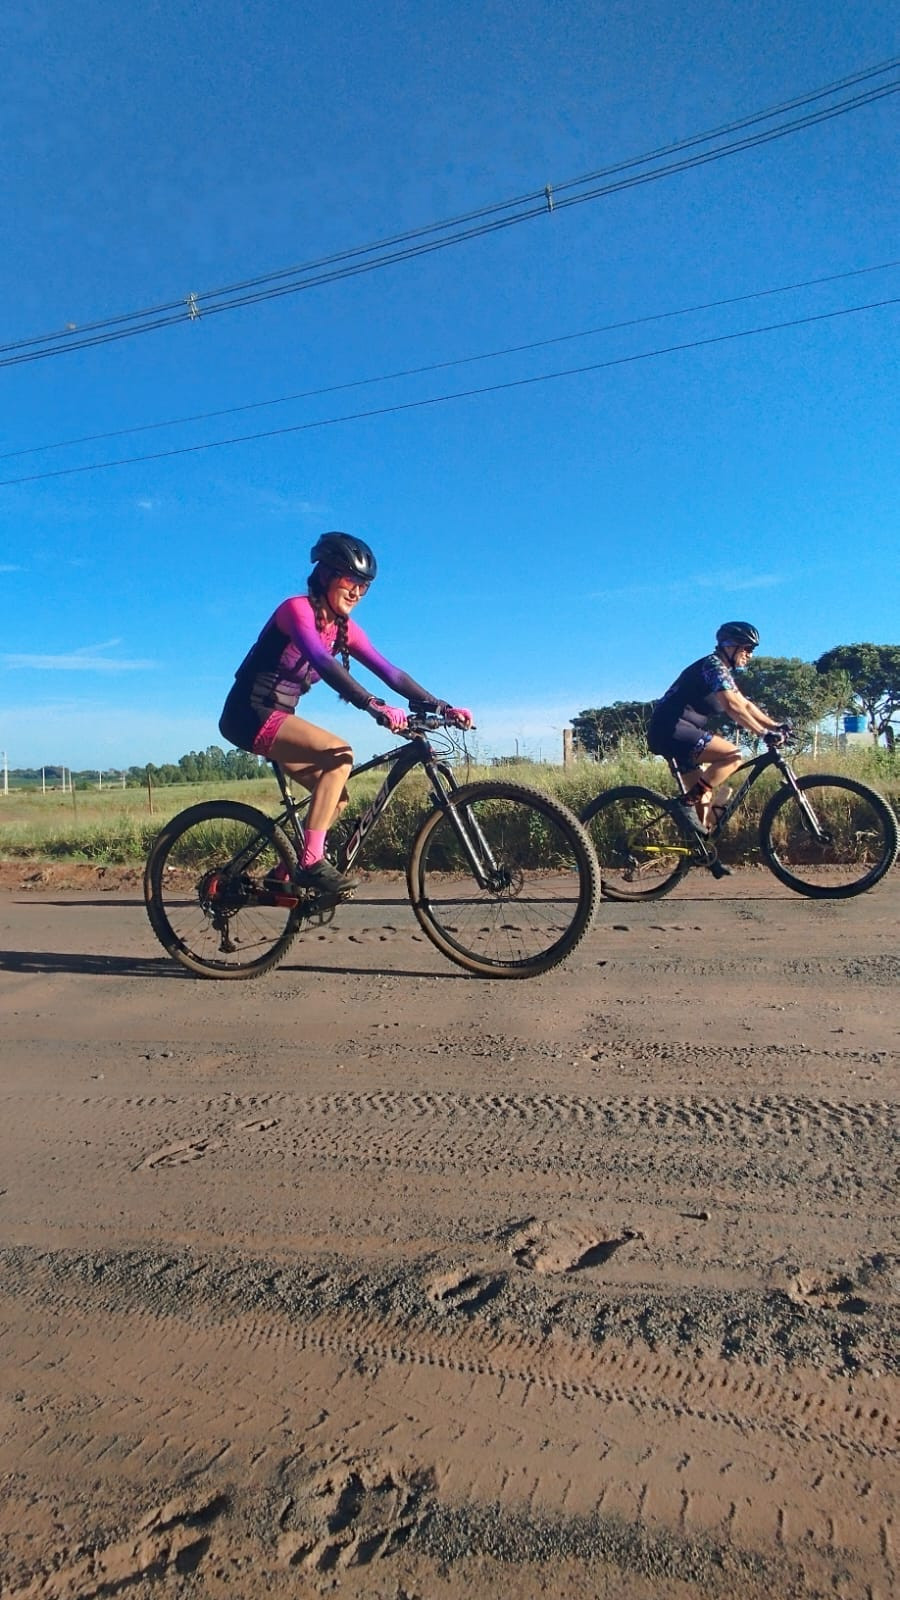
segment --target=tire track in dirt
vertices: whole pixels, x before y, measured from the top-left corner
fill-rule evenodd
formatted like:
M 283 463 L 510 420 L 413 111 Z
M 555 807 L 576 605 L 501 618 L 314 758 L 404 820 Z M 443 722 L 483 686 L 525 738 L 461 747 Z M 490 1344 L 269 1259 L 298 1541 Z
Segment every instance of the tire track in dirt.
M 266 1125 L 265 1137 L 254 1133 L 251 1149 L 238 1120 L 227 1135 L 220 1116 L 214 1117 L 210 1128 L 195 1128 L 190 1144 L 247 1153 L 254 1162 L 288 1161 L 361 1171 L 374 1168 L 401 1169 L 423 1173 L 539 1173 L 586 1182 L 642 1168 L 651 1147 L 657 1165 L 665 1151 L 668 1182 L 678 1178 L 689 1192 L 739 1180 L 750 1187 L 795 1186 L 802 1178 L 813 1191 L 827 1196 L 846 1193 L 849 1184 L 873 1208 L 894 1207 L 889 1165 L 899 1118 L 886 1102 L 850 1103 L 767 1096 L 742 1103 L 715 1097 L 640 1098 L 596 1101 L 572 1096 L 405 1094 L 382 1091 L 371 1094 L 340 1094 L 303 1098 L 262 1096 L 251 1105 Z M 178 1144 L 162 1126 L 168 1144 L 143 1156 L 140 1166 L 151 1167 L 177 1159 Z M 790 1172 L 777 1179 L 790 1150 Z M 848 1181 L 848 1153 L 853 1150 L 852 1175 Z M 185 1104 L 179 1104 L 179 1121 L 183 1127 Z
M 718 956 L 697 956 L 686 949 L 675 955 L 656 955 L 653 950 L 642 949 L 639 959 L 623 954 L 617 946 L 609 952 L 607 965 L 611 974 L 639 965 L 642 974 L 654 977 L 677 976 L 682 979 L 746 978 L 755 985 L 791 982 L 801 987 L 805 984 L 840 987 L 850 984 L 867 984 L 874 988 L 895 987 L 900 979 L 900 957 L 888 952 L 848 957 L 790 958 L 774 959 L 748 950 L 738 957 Z
M 639 1340 L 626 1345 L 614 1337 L 590 1346 L 557 1330 L 552 1341 L 477 1316 L 501 1285 L 479 1270 L 407 1276 L 401 1293 L 407 1305 L 401 1318 L 380 1291 L 379 1283 L 354 1264 L 324 1271 L 318 1259 L 287 1272 L 267 1265 L 252 1278 L 248 1262 L 177 1261 L 137 1252 L 109 1256 L 0 1251 L 17 1299 L 83 1314 L 103 1289 L 110 1309 L 126 1302 L 131 1316 L 183 1318 L 189 1308 L 191 1325 L 211 1329 L 234 1324 L 235 1304 L 254 1318 L 241 1335 L 252 1343 L 293 1341 L 299 1346 L 489 1376 L 503 1381 L 579 1393 L 598 1401 L 615 1401 L 638 1409 L 692 1416 L 731 1427 L 835 1444 L 840 1441 L 865 1454 L 877 1455 L 900 1445 L 900 1416 L 880 1399 L 861 1401 L 842 1389 L 849 1379 L 810 1388 L 811 1374 L 796 1366 L 783 1373 L 733 1359 L 728 1362 L 688 1347 L 675 1352 L 651 1350 Z M 289 1308 L 302 1327 L 286 1319 L 285 1294 L 290 1279 L 314 1293 Z M 427 1320 L 428 1306 L 437 1306 L 444 1315 Z M 181 1265 L 176 1288 L 164 1282 Z M 316 1296 L 315 1290 L 327 1285 L 330 1293 Z M 870 1387 L 861 1377 L 855 1380 L 863 1391 Z
M 873 1541 L 889 1539 L 890 1484 L 898 1421 L 873 1382 L 824 1382 L 813 1371 L 762 1372 L 751 1364 L 625 1347 L 615 1340 L 595 1350 L 557 1334 L 549 1340 L 484 1320 L 488 1299 L 469 1294 L 458 1303 L 465 1313 L 429 1324 L 379 1311 L 359 1275 L 348 1277 L 346 1303 L 299 1320 L 271 1302 L 235 1314 L 196 1276 L 195 1293 L 161 1308 L 149 1260 L 130 1259 L 124 1307 L 121 1278 L 98 1297 L 105 1276 L 51 1275 L 47 1258 L 20 1259 L 14 1299 L 4 1293 L 4 1324 L 31 1329 L 36 1353 L 23 1374 L 23 1385 L 38 1388 L 38 1414 L 26 1412 L 9 1442 L 23 1471 L 47 1461 L 59 1477 L 102 1471 L 111 1431 L 121 1446 L 115 1468 L 136 1483 L 162 1473 L 177 1481 L 219 1450 L 221 1473 L 237 1475 L 260 1448 L 279 1450 L 278 1414 L 289 1393 L 292 1425 L 323 1426 L 322 1397 L 327 1396 L 327 1438 L 351 1440 L 357 1453 L 378 1437 L 419 1474 L 430 1474 L 444 1502 L 477 1506 L 498 1493 L 501 1519 L 536 1501 L 546 1516 L 596 1514 L 690 1540 L 715 1538 L 739 1552 L 771 1547 L 793 1556 L 805 1548 L 823 1557 L 839 1542 L 851 1572 L 858 1559 L 871 1564 Z M 501 1439 L 506 1462 L 539 1454 L 542 1465 L 534 1482 L 523 1480 L 512 1465 L 498 1486 L 495 1457 Z M 863 1497 L 836 1537 L 833 1508 L 849 1473 Z M 323 1549 L 303 1536 L 281 1542 L 284 1559 L 317 1560 Z M 64 1360 L 81 1351 L 79 1404 L 75 1408 Z M 236 1262 L 216 1284 L 246 1293 L 246 1274 Z M 226 1456 L 217 1440 L 226 1393 L 232 1419 Z M 366 1385 L 371 1435 L 359 1426 L 360 1384 Z M 447 1280 L 431 1278 L 424 1286 L 446 1300 Z M 634 1454 L 634 1418 L 640 1422 L 641 1452 Z M 149 1379 L 162 1369 L 167 1380 L 160 1388 Z M 173 1409 L 172 1385 L 185 1399 Z M 145 1557 L 159 1560 L 156 1544 Z
M 0 1250 L 0 1364 L 12 1378 L 0 1402 L 0 1468 L 10 1552 L 0 1558 L 0 1588 L 37 1600 L 95 1600 L 133 1591 L 286 1599 L 339 1587 L 346 1598 L 565 1593 L 568 1600 L 883 1600 L 896 1591 L 898 1393 L 894 1030 L 898 875 L 877 894 L 843 906 L 746 898 L 748 874 L 721 890 L 700 879 L 690 906 L 611 909 L 575 962 L 531 986 L 474 985 L 390 928 L 376 940 L 369 911 L 259 985 L 194 985 L 150 960 L 142 909 L 12 907 L 5 1023 L 1 1221 L 14 1247 Z M 695 1030 L 698 1005 L 716 1026 Z
M 464 1094 L 444 1091 L 416 1092 L 381 1089 L 369 1092 L 339 1092 L 307 1096 L 288 1091 L 198 1096 L 192 1094 L 120 1096 L 102 1094 L 73 1097 L 53 1095 L 44 1100 L 64 1110 L 66 1104 L 88 1105 L 96 1109 L 152 1109 L 191 1105 L 208 1112 L 267 1110 L 280 1104 L 296 1108 L 298 1114 L 357 1115 L 373 1111 L 393 1120 L 467 1114 L 476 1119 L 486 1113 L 512 1121 L 591 1125 L 665 1127 L 677 1120 L 687 1125 L 715 1124 L 716 1131 L 746 1131 L 745 1124 L 751 1124 L 754 1132 L 766 1125 L 789 1134 L 808 1127 L 842 1139 L 868 1127 L 893 1129 L 898 1119 L 897 1108 L 889 1101 L 847 1101 L 787 1095 L 750 1096 L 745 1100 L 713 1095 L 661 1095 L 585 1097 L 563 1093 L 523 1094 L 516 1093 Z M 7 1095 L 4 1103 L 32 1103 L 28 1097 Z

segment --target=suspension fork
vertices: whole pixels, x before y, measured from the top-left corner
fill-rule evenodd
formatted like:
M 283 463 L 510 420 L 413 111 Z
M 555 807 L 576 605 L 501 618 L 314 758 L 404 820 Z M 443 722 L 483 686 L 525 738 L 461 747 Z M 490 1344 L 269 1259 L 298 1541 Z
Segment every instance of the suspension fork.
M 487 841 L 477 819 L 470 811 L 466 810 L 464 823 L 457 807 L 448 803 L 448 792 L 452 796 L 460 787 L 452 771 L 446 764 L 437 762 L 426 762 L 425 767 L 432 789 L 435 804 L 447 814 L 450 823 L 468 860 L 474 876 L 480 888 L 487 889 L 497 871 L 497 867 Z M 478 849 L 473 846 L 473 838 Z
M 775 764 L 786 783 L 793 793 L 808 828 L 820 844 L 827 843 L 830 837 L 827 829 L 823 829 L 815 812 L 800 786 L 795 774 L 783 758 L 776 758 Z

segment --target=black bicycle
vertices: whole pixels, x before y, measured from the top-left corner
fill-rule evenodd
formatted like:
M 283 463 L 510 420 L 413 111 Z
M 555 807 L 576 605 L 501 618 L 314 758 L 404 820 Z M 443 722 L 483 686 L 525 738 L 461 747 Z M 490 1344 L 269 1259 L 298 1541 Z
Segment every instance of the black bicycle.
M 848 898 L 865 892 L 883 878 L 898 857 L 898 824 L 892 809 L 880 794 L 858 781 L 842 776 L 817 773 L 797 777 L 782 750 L 785 735 L 768 735 L 765 751 L 737 769 L 748 775 L 725 805 L 713 809 L 714 820 L 707 834 L 698 834 L 684 819 L 684 807 L 675 799 L 638 786 L 622 786 L 602 792 L 583 810 L 581 819 L 591 835 L 601 866 L 603 894 L 616 901 L 656 899 L 672 891 L 693 865 L 701 865 L 720 877 L 726 870 L 718 858 L 717 842 L 754 783 L 770 768 L 775 768 L 784 782 L 766 802 L 760 818 L 759 839 L 763 860 L 779 880 L 793 890 L 812 898 Z M 676 766 L 669 764 L 681 796 L 686 790 Z
M 342 873 L 351 868 L 373 826 L 406 775 L 421 766 L 427 778 L 432 802 L 414 836 L 406 868 L 406 885 L 415 916 L 427 936 L 450 959 L 471 973 L 494 978 L 527 978 L 545 972 L 568 956 L 589 930 L 600 895 L 600 877 L 594 849 L 582 825 L 565 806 L 537 790 L 501 780 L 459 784 L 443 752 L 435 749 L 428 735 L 453 726 L 446 717 L 422 712 L 410 716 L 406 742 L 354 768 L 352 778 L 384 764 L 388 768 L 382 787 L 333 850 L 334 863 Z M 296 800 L 280 767 L 273 763 L 284 805 L 274 818 L 239 801 L 215 800 L 186 808 L 163 828 L 150 850 L 143 881 L 150 924 L 166 951 L 193 973 L 214 978 L 249 978 L 274 968 L 302 929 L 331 920 L 335 907 L 322 905 L 314 892 L 270 877 L 279 867 L 292 876 L 299 858 L 309 797 Z

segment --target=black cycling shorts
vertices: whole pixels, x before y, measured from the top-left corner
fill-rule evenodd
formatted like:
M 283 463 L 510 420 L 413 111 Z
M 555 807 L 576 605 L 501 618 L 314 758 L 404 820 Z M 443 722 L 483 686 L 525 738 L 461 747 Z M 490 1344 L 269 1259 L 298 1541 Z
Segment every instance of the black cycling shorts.
M 661 726 L 652 722 L 648 734 L 648 744 L 651 752 L 675 761 L 679 768 L 688 770 L 702 760 L 703 751 L 714 735 L 707 726 L 705 718 L 688 706 L 674 723 Z

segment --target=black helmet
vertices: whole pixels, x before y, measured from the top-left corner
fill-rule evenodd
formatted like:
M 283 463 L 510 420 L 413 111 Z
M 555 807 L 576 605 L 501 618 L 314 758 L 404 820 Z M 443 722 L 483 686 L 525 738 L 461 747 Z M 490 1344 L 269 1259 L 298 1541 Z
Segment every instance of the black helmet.
M 732 621 L 721 625 L 717 631 L 716 636 L 717 644 L 732 644 L 754 650 L 759 646 L 760 636 L 757 629 L 747 621 Z
M 314 563 L 324 565 L 340 576 L 346 576 L 369 584 L 377 575 L 377 564 L 372 550 L 364 541 L 340 531 L 330 531 L 320 537 L 311 551 L 311 559 Z

